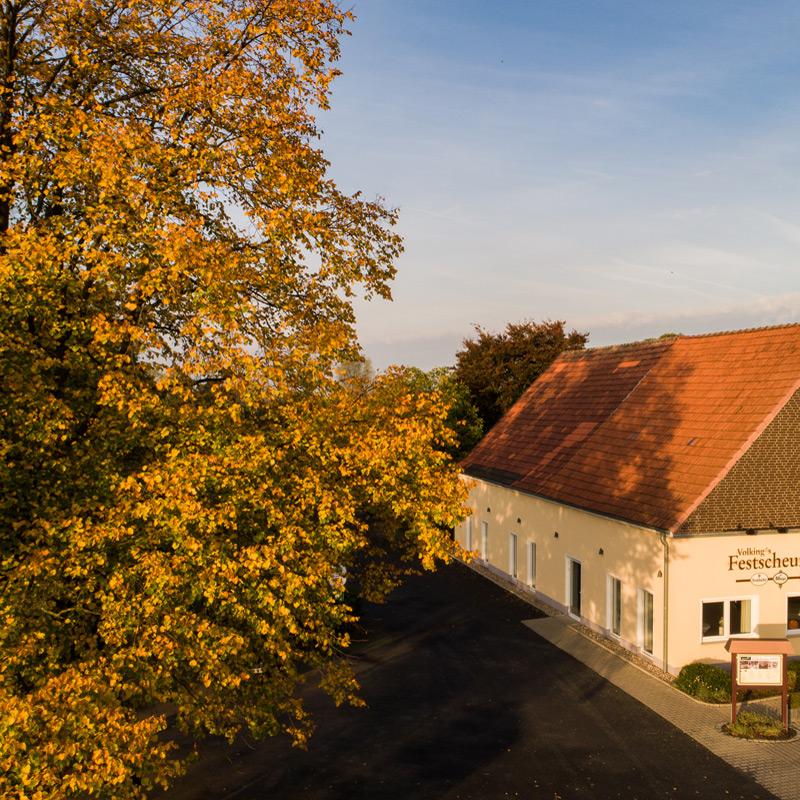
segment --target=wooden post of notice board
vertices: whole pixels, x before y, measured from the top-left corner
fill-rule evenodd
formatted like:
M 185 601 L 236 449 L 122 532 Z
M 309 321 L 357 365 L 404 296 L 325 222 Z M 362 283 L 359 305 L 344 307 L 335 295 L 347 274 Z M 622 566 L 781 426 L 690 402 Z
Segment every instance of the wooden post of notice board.
M 784 729 L 788 731 L 788 657 L 794 653 L 791 644 L 787 638 L 777 639 L 730 638 L 726 644 L 726 648 L 731 654 L 731 697 L 732 703 L 731 718 L 734 725 L 737 718 L 737 700 L 739 691 L 749 689 L 781 688 L 781 716 Z

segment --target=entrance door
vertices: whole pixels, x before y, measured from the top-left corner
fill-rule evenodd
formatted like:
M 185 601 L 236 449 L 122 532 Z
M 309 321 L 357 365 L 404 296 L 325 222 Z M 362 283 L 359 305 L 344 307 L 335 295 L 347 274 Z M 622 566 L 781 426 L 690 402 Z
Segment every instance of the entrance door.
M 608 600 L 607 604 L 608 612 L 608 629 L 617 636 L 621 636 L 621 614 L 622 610 L 621 599 L 621 580 L 613 576 L 608 576 Z
M 569 610 L 570 614 L 579 617 L 581 613 L 581 563 L 572 559 L 568 559 L 569 569 Z
M 535 542 L 529 542 L 528 565 L 528 582 L 531 588 L 535 588 L 536 584 L 536 546 Z

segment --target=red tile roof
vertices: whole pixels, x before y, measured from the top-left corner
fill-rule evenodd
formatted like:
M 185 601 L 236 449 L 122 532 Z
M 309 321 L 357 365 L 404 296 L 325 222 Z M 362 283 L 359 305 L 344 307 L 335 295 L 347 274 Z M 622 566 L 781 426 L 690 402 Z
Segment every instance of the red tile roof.
M 697 336 L 679 336 L 612 347 L 562 353 L 463 461 L 464 472 L 526 492 L 662 530 L 675 531 L 724 476 L 800 387 L 800 326 L 794 325 Z

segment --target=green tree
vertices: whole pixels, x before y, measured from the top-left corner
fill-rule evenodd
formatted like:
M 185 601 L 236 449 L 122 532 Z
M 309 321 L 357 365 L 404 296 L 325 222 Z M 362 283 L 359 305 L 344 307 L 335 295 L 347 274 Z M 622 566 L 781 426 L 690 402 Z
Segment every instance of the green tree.
M 484 430 L 491 428 L 537 377 L 543 373 L 562 351 L 584 348 L 588 333 L 579 333 L 575 329 L 566 334 L 563 321 L 544 321 L 540 323 L 527 321 L 520 323 L 509 323 L 503 332 L 495 334 L 475 325 L 476 338 L 464 340 L 462 348 L 456 355 L 455 378 L 468 389 L 471 399 L 483 420 Z
M 314 112 L 325 106 L 348 16 L 334 0 L 132 0 L 121 5 L 93 0 L 8 0 L 0 10 L 0 503 L 0 793 L 19 798 L 137 798 L 181 769 L 163 738 L 164 716 L 147 710 L 173 706 L 178 724 L 194 735 L 288 732 L 301 744 L 312 726 L 297 693 L 303 674 L 316 676 L 335 700 L 357 702 L 355 682 L 341 657 L 352 612 L 344 597 L 341 568 L 366 563 L 370 597 L 380 596 L 404 569 L 450 556 L 448 530 L 462 514 L 463 490 L 451 460 L 441 448 L 446 410 L 441 394 L 412 392 L 394 372 L 378 377 L 364 393 L 338 378 L 336 365 L 359 358 L 350 298 L 355 291 L 387 297 L 401 243 L 392 229 L 396 215 L 379 202 L 341 193 L 319 148 Z M 384 522 L 377 536 L 367 523 L 374 518 Z M 388 547 L 397 559 L 382 562 Z
M 445 450 L 453 459 L 458 460 L 466 456 L 480 440 L 484 431 L 483 422 L 466 386 L 457 379 L 452 368 L 437 368 L 428 373 L 433 380 L 435 389 L 440 392 L 447 406 L 446 427 L 453 431 L 456 438 L 455 443 Z

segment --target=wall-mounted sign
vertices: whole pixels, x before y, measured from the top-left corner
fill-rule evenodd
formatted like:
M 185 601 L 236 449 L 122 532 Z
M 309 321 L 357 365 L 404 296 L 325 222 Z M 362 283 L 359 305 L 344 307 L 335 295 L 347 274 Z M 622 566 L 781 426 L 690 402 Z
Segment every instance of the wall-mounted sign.
M 736 657 L 737 683 L 741 686 L 766 685 L 779 686 L 783 685 L 783 656 L 775 654 L 761 655 L 738 653 Z
M 729 555 L 729 571 L 737 570 L 755 570 L 796 567 L 800 567 L 800 556 L 792 556 L 780 555 L 768 547 L 745 547 L 737 549 L 736 554 Z
M 790 580 L 800 580 L 800 556 L 790 556 L 779 554 L 768 547 L 743 547 L 737 549 L 736 553 L 728 555 L 728 571 L 745 572 L 756 570 L 749 577 L 737 578 L 736 582 L 749 582 L 753 585 L 759 587 L 766 585 L 770 581 L 780 587 Z M 785 570 L 793 568 L 797 574 L 788 574 Z M 761 570 L 778 570 L 771 574 Z

